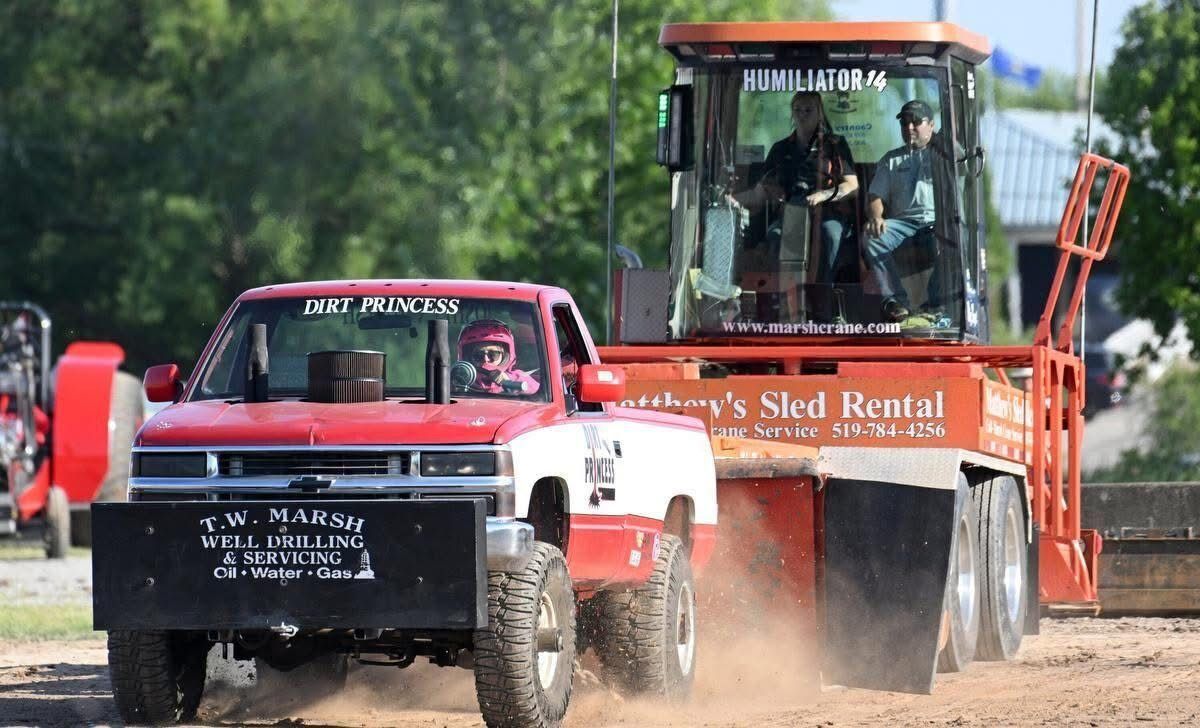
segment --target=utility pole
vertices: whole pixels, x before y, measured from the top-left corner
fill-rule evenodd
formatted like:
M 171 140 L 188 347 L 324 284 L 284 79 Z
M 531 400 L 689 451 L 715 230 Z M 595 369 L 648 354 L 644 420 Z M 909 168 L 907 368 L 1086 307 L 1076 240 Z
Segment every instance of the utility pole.
M 933 12 L 935 21 L 940 22 L 952 22 L 954 17 L 954 0 L 934 0 L 934 8 Z
M 607 192 L 607 210 L 606 268 L 605 327 L 603 337 L 606 344 L 612 342 L 612 323 L 611 318 L 613 307 L 612 274 L 612 264 L 614 253 L 615 239 L 615 153 L 617 126 L 617 103 L 618 81 L 617 75 L 618 53 L 618 12 L 619 0 L 612 0 L 611 76 L 610 81 L 609 120 L 609 162 Z
M 1076 0 L 1075 15 L 1075 35 L 1076 77 L 1075 92 L 1076 110 L 1080 112 L 1087 111 L 1089 99 L 1089 83 L 1087 38 L 1086 29 L 1088 18 L 1085 7 L 1087 0 Z

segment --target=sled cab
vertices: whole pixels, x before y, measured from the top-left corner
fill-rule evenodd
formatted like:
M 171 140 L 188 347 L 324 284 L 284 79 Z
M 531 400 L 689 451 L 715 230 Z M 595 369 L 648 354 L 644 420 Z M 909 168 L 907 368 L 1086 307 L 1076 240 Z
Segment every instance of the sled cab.
M 701 23 L 664 26 L 659 43 L 677 59 L 675 83 L 659 97 L 659 162 L 670 169 L 670 337 L 676 339 L 906 338 L 979 341 L 988 339 L 983 241 L 982 174 L 985 156 L 979 145 L 975 66 L 990 54 L 987 41 L 956 26 L 939 23 Z

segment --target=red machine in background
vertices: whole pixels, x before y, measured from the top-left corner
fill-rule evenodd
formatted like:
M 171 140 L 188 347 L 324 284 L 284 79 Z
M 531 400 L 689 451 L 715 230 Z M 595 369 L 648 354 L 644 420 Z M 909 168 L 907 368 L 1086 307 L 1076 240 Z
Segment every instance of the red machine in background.
M 19 536 L 41 532 L 49 558 L 62 558 L 71 544 L 90 544 L 89 504 L 95 500 L 123 500 L 131 442 L 142 419 L 142 401 L 138 379 L 117 369 L 125 356 L 121 346 L 104 342 L 75 342 L 51 368 L 51 321 L 45 310 L 29 302 L 0 302 L 0 535 Z

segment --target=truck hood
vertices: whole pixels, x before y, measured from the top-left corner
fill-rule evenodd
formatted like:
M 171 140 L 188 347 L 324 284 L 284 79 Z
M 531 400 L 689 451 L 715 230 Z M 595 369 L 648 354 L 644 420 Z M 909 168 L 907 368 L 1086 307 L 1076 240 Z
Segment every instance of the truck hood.
M 201 401 L 175 404 L 161 411 L 146 423 L 139 434 L 138 444 L 145 446 L 293 445 L 476 444 L 493 442 L 498 429 L 507 421 L 520 415 L 533 414 L 546 407 L 545 403 L 495 399 L 464 399 L 447 405 L 397 400 L 351 404 L 326 404 L 298 401 L 286 401 L 244 404 L 221 401 Z

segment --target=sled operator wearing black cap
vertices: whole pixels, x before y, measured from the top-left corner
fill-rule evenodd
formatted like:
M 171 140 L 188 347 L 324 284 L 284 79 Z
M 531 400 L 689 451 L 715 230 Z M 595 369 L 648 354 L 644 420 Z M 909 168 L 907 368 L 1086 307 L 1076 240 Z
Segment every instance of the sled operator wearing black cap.
M 935 216 L 935 194 L 931 140 L 935 133 L 934 112 L 925 101 L 911 100 L 904 104 L 897 116 L 904 145 L 888 152 L 878 162 L 870 187 L 865 230 L 867 237 L 865 256 L 883 297 L 883 320 L 891 322 L 903 321 L 910 316 L 910 305 L 893 258 L 893 252 L 903 244 L 934 224 Z M 940 295 L 933 289 L 941 287 L 935 274 L 929 281 L 930 295 L 927 306 L 935 304 Z

